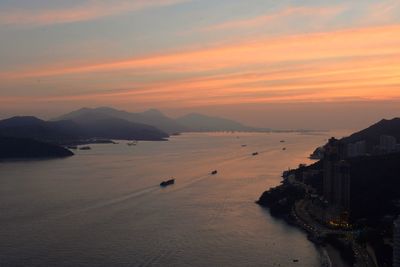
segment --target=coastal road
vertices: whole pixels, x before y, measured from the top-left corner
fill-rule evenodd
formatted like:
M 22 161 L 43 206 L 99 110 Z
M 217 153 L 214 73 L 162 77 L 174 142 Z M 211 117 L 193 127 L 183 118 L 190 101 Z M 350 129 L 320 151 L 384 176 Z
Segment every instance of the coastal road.
M 355 267 L 377 267 L 369 254 L 366 249 L 361 246 L 354 240 L 352 231 L 336 230 L 330 229 L 314 220 L 307 210 L 307 206 L 310 205 L 310 201 L 302 199 L 304 200 L 297 201 L 292 212 L 293 217 L 294 217 L 299 225 L 300 226 L 314 237 L 319 237 L 324 236 L 328 234 L 334 234 L 347 235 L 350 239 L 349 241 L 351 242 L 356 260 Z

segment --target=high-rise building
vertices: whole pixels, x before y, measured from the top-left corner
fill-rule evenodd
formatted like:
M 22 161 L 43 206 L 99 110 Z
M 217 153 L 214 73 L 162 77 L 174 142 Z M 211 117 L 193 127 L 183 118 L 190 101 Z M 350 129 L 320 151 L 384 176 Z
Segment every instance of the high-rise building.
M 331 203 L 333 199 L 333 181 L 334 165 L 339 159 L 338 140 L 334 139 L 336 138 L 331 138 L 326 146 L 325 145 L 323 164 L 323 197 L 326 202 Z
M 347 157 L 355 157 L 362 156 L 366 155 L 367 151 L 367 148 L 366 141 L 359 141 L 357 142 L 348 144 L 347 149 Z
M 327 204 L 328 205 L 324 216 L 327 223 L 341 227 L 348 227 L 348 220 L 350 213 L 350 190 L 351 185 L 350 166 L 344 159 L 346 153 L 341 142 L 335 139 L 331 139 L 325 147 L 323 181 L 323 197 Z
M 337 207 L 342 211 L 348 212 L 350 209 L 350 167 L 348 163 L 342 160 L 338 162 L 334 165 L 333 182 L 333 199 L 332 204 Z
M 400 267 L 400 216 L 395 220 L 394 224 L 394 228 L 393 235 L 394 233 L 393 240 L 393 267 Z
M 331 138 L 328 143 L 324 148 L 324 152 L 323 167 L 324 168 L 323 175 L 323 196 L 326 201 L 331 204 L 335 202 L 335 191 L 337 191 L 337 185 L 335 185 L 335 172 L 336 166 L 344 156 L 343 144 L 338 140 L 334 138 Z
M 396 147 L 397 141 L 395 137 L 387 135 L 384 135 L 380 136 L 380 144 L 379 146 L 382 151 L 387 152 L 392 152 L 396 150 Z

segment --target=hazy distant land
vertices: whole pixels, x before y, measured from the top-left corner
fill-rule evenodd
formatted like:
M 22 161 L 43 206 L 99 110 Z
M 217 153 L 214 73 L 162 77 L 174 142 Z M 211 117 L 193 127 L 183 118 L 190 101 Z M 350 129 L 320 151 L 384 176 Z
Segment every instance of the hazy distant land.
M 168 117 L 159 111 L 154 109 L 139 113 L 134 113 L 107 107 L 98 108 L 83 108 L 47 121 L 31 116 L 19 116 L 6 119 L 0 121 L 0 136 L 7 137 L 8 143 L 4 141 L 2 146 L 3 150 L 2 157 L 49 157 L 58 156 L 58 153 L 51 153 L 39 145 L 51 144 L 54 149 L 61 146 L 71 146 L 101 142 L 107 142 L 107 140 L 166 141 L 169 136 L 185 132 L 204 132 L 227 131 L 252 132 L 269 132 L 269 129 L 250 127 L 229 119 L 214 117 L 193 113 L 174 119 Z M 30 141 L 34 144 L 35 152 L 27 153 L 25 146 L 17 145 L 19 137 L 24 144 Z

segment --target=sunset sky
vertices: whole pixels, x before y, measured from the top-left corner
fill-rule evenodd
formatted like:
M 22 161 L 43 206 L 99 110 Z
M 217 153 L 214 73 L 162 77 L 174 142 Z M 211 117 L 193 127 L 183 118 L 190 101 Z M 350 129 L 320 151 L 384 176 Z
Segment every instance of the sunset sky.
M 400 116 L 400 0 L 324 1 L 306 0 L 298 1 L 245 0 L 0 0 L 0 118 L 26 114 L 49 118 L 80 107 L 110 106 L 131 111 L 139 111 L 156 107 L 172 117 L 193 111 L 232 118 L 251 125 L 278 128 L 360 128 L 382 118 Z

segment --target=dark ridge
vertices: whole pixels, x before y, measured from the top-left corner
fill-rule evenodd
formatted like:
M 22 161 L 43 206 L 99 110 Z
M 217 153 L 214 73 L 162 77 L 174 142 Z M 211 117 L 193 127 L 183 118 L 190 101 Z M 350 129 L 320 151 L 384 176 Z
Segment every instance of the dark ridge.
M 42 120 L 33 116 L 17 116 L 13 117 L 6 119 L 0 121 L 0 126 L 1 128 L 10 127 L 16 127 L 30 125 L 41 125 L 45 124 L 45 121 Z
M 13 118 L 2 120 L 0 122 L 0 135 L 3 136 L 19 138 L 35 139 L 35 140 L 54 143 L 63 143 L 68 142 L 73 140 L 77 140 L 84 137 L 82 131 L 78 125 L 70 121 L 64 121 L 52 122 L 44 121 L 34 117 L 13 117 Z
M 369 127 L 353 134 L 348 137 L 342 139 L 343 142 L 348 143 L 352 143 L 364 140 L 368 143 L 367 144 L 368 148 L 371 148 L 379 143 L 379 139 L 381 135 L 387 135 L 394 136 L 398 140 L 400 140 L 400 118 L 394 118 L 390 120 L 384 119 Z
M 0 137 L 0 160 L 11 159 L 25 159 L 48 158 L 59 158 L 66 157 L 74 155 L 72 152 L 60 146 L 56 145 L 28 139 L 7 137 Z
M 45 121 L 32 117 L 16 117 L 0 121 L 0 135 L 9 137 L 33 139 L 35 140 L 58 144 L 69 144 L 80 143 L 81 140 L 100 139 L 129 139 L 156 141 L 165 139 L 169 135 L 154 127 L 144 124 L 130 122 L 122 119 L 112 117 L 101 113 L 93 112 L 87 108 L 83 110 L 89 111 L 71 120 L 49 121 Z
M 140 113 L 134 113 L 116 109 L 109 107 L 101 107 L 97 108 L 84 108 L 71 112 L 53 120 L 66 120 L 79 121 L 83 122 L 88 120 L 99 119 L 112 118 L 125 120 L 133 123 L 142 124 L 156 128 L 166 133 L 171 134 L 179 132 L 187 131 L 187 129 L 173 119 L 166 116 L 160 111 L 155 109 L 151 109 Z
M 191 113 L 181 117 L 177 119 L 177 122 L 186 127 L 192 131 L 198 132 L 215 131 L 259 131 L 259 129 L 248 127 L 238 122 L 228 119 L 217 117 L 208 116 L 196 113 Z
M 168 137 L 169 135 L 151 126 L 143 124 L 133 123 L 122 119 L 112 118 L 105 118 L 82 123 L 78 123 L 84 130 L 85 135 L 91 137 L 101 138 L 118 139 L 124 139 L 128 140 L 132 139 L 139 140 L 162 140 Z

